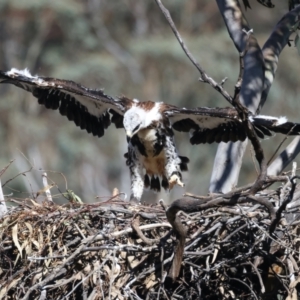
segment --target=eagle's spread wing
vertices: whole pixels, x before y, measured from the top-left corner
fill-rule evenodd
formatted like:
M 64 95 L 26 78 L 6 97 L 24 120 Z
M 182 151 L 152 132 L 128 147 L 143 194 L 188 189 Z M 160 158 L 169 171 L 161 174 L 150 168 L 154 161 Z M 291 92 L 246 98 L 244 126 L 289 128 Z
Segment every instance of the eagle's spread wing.
M 96 136 L 102 137 L 105 129 L 109 126 L 111 122 L 115 123 L 117 128 L 123 127 L 123 116 L 126 110 L 131 106 L 132 100 L 123 97 L 119 98 L 114 98 L 105 94 L 102 90 L 92 89 L 87 88 L 72 81 L 67 80 L 63 80 L 45 77 L 33 76 L 26 70 L 20 71 L 15 68 L 7 72 L 0 71 L 0 83 L 9 83 L 21 88 L 31 93 L 38 99 L 38 103 L 43 105 L 49 109 L 58 109 L 60 113 L 75 123 L 79 127 Z M 111 118 L 109 111 L 112 114 Z
M 170 120 L 174 129 L 178 131 L 186 132 L 190 132 L 190 140 L 191 144 L 209 143 L 218 142 L 226 142 L 230 141 L 234 142 L 238 141 L 244 141 L 246 138 L 246 133 L 237 112 L 234 108 L 207 108 L 205 107 L 192 109 L 178 108 L 179 107 L 165 105 L 164 113 Z M 286 121 L 288 120 L 284 117 L 276 118 L 277 117 L 261 116 L 251 116 L 250 119 L 259 138 L 263 138 L 266 136 L 271 136 L 273 132 L 278 132 L 290 135 L 300 135 L 300 124 Z

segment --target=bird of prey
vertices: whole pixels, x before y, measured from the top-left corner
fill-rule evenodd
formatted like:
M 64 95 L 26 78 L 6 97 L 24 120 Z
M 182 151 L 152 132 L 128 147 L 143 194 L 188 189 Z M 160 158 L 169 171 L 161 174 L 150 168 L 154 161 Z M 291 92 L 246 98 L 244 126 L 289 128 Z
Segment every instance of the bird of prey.
M 49 109 L 57 110 L 82 129 L 95 136 L 102 137 L 110 124 L 114 123 L 117 128 L 125 128 L 128 144 L 128 151 L 125 155 L 127 164 L 130 170 L 131 184 L 131 200 L 139 202 L 142 196 L 144 188 L 149 188 L 155 191 L 160 191 L 161 187 L 167 190 L 171 190 L 175 184 L 183 186 L 181 171 L 187 171 L 188 157 L 178 155 L 175 143 L 173 130 L 190 133 L 190 144 L 213 143 L 213 142 L 244 141 L 247 137 L 242 123 L 235 108 L 212 108 L 202 107 L 190 109 L 182 108 L 161 102 L 155 102 L 149 101 L 143 102 L 125 97 L 111 97 L 99 89 L 90 89 L 71 81 L 31 75 L 28 70 L 18 70 L 14 68 L 6 72 L 0 70 L 0 83 L 7 83 L 12 84 L 29 92 L 38 99 L 38 103 Z M 258 137 L 271 136 L 273 131 L 291 135 L 298 135 L 300 131 L 300 124 L 290 122 L 284 117 L 274 117 L 259 115 L 254 115 L 249 117 Z

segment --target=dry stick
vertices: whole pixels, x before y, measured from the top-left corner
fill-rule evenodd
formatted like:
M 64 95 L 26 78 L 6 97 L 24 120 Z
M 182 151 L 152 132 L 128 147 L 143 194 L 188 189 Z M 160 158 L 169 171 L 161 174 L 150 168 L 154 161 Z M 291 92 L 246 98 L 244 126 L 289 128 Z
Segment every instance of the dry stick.
M 3 187 L 7 184 L 12 181 L 16 178 L 21 175 L 23 175 L 32 171 L 34 167 L 32 165 L 29 169 L 23 172 L 18 173 L 18 174 L 6 181 L 3 185 Z M 32 192 L 33 194 L 33 191 Z
M 258 170 L 257 165 L 254 158 L 254 149 L 250 147 L 250 153 L 253 164 L 256 172 L 257 177 L 258 176 L 260 171 Z
M 27 300 L 29 297 L 31 292 L 39 288 L 43 288 L 44 285 L 49 282 L 53 280 L 61 275 L 65 274 L 67 271 L 65 267 L 66 265 L 70 264 L 81 251 L 85 246 L 86 245 L 81 245 L 70 257 L 66 259 L 62 265 L 46 277 L 45 279 L 30 287 L 23 298 L 20 300 Z
M 289 136 L 290 132 L 292 132 L 294 128 L 297 125 L 293 126 L 290 130 L 284 137 L 280 143 L 271 157 L 267 163 L 267 166 L 269 166 L 272 161 L 285 141 L 286 141 Z
M 98 268 L 94 270 L 90 273 L 78 283 L 74 286 L 72 290 L 65 296 L 61 299 L 64 300 L 62 299 L 67 299 L 77 288 L 80 284 L 84 284 L 82 283 L 89 278 L 89 277 L 95 273 L 100 271 L 102 267 L 107 261 L 109 259 L 105 259 L 99 267 L 100 268 Z
M 224 204 L 229 205 L 234 205 L 238 203 L 248 202 L 250 201 L 264 205 L 268 209 L 269 213 L 272 223 L 276 220 L 276 213 L 274 208 L 272 204 L 268 200 L 261 197 L 250 195 L 241 196 L 240 194 L 236 194 L 238 195 L 233 195 L 230 199 L 218 198 L 212 200 L 208 202 L 200 201 L 197 199 L 184 198 L 178 199 L 173 202 L 169 208 L 166 213 L 167 217 L 173 228 L 177 236 L 177 244 L 175 249 L 175 253 L 171 268 L 168 275 L 173 281 L 178 277 L 180 270 L 183 257 L 185 240 L 186 240 L 186 230 L 180 219 L 177 214 L 178 212 L 182 210 L 185 212 L 193 212 Z
M 287 165 L 294 160 L 300 151 L 300 136 L 296 136 L 292 141 L 273 161 L 268 167 L 267 171 L 268 175 L 276 175 L 282 173 L 282 172 Z M 289 172 L 284 172 L 287 173 Z
M 62 176 L 65 183 L 65 190 L 68 190 L 68 184 L 66 176 L 61 172 L 54 171 L 52 170 L 48 170 L 42 169 L 39 171 L 42 171 L 46 173 L 49 172 L 47 173 L 51 173 L 58 174 Z M 58 189 L 61 194 L 63 194 L 63 191 L 62 193 L 58 186 L 57 187 Z M 50 179 L 51 180 L 54 185 L 56 185 L 54 181 Z M 47 176 L 48 180 L 49 180 L 49 179 Z
M 162 227 L 171 227 L 169 223 L 158 223 L 156 224 L 149 224 L 140 226 L 140 230 L 149 230 L 153 228 Z M 130 233 L 134 230 L 131 228 L 127 228 L 127 229 L 119 231 L 114 232 L 107 234 L 108 238 L 110 236 L 116 237 L 129 233 Z M 95 241 L 100 240 L 104 238 L 104 234 L 100 234 L 95 236 L 90 236 L 82 240 L 82 243 L 87 243 L 91 241 Z
M 290 246 L 279 241 L 268 233 L 266 230 L 255 222 L 251 221 L 251 224 L 259 229 L 269 238 L 275 243 L 276 243 L 281 246 L 287 250 L 291 251 L 289 252 L 293 252 L 299 254 L 300 254 L 300 252 L 295 250 L 296 249 L 291 248 Z
M 223 87 L 224 81 L 224 79 L 220 84 L 213 80 L 213 78 L 208 76 L 205 71 L 195 59 L 188 49 L 183 40 L 175 25 L 169 12 L 164 6 L 161 2 L 160 0 L 155 0 L 155 1 L 159 7 L 169 24 L 182 49 L 192 63 L 197 69 L 200 73 L 201 77 L 199 80 L 201 81 L 209 84 L 216 90 L 231 104 L 232 104 L 232 98 L 227 91 L 225 91 Z
M 263 283 L 263 281 L 261 275 L 258 270 L 256 266 L 250 261 L 249 260 L 249 265 L 251 265 L 256 273 L 258 277 L 261 287 L 261 292 L 264 293 L 265 293 L 265 287 Z
M 225 194 L 219 194 L 212 196 L 201 196 L 195 195 L 191 193 L 186 193 L 182 196 L 185 196 L 193 198 L 207 201 L 221 197 L 225 198 L 229 198 L 233 196 L 235 194 L 242 193 L 248 190 L 252 187 L 254 183 L 251 183 L 244 186 L 237 188 L 233 191 L 231 191 Z M 272 184 L 278 182 L 285 182 L 288 180 L 287 176 L 268 176 L 265 181 L 264 184 Z
M 177 237 L 176 244 L 174 252 L 175 252 L 174 257 L 171 268 L 170 269 L 168 275 L 172 280 L 175 280 L 179 275 L 180 270 L 183 257 L 185 241 L 186 240 L 187 232 L 186 228 L 182 224 L 178 215 L 178 211 L 177 209 L 173 207 L 174 208 L 169 208 L 166 213 L 168 220 L 172 226 L 175 233 Z
M 8 165 L 7 165 L 1 170 L 0 171 L 0 178 L 10 166 L 14 161 L 15 160 L 11 160 Z
M 253 290 L 248 284 L 241 280 L 236 278 L 229 278 L 229 280 L 236 281 L 240 283 L 245 285 L 247 288 L 248 286 L 248 288 L 253 295 L 256 300 L 258 300 L 258 299 L 254 291 Z
M 150 252 L 150 253 L 159 248 L 156 245 L 147 247 L 143 247 L 139 245 L 115 245 L 117 246 L 111 245 L 101 245 L 103 246 L 87 247 L 84 248 L 80 251 L 83 252 L 91 252 L 95 251 L 96 252 L 102 250 L 114 250 L 123 251 L 121 250 L 136 252 L 143 252 L 147 253 Z
M 52 289 L 60 287 L 67 284 L 75 279 L 76 279 L 76 278 L 80 272 L 73 274 L 72 276 L 67 279 L 64 279 L 60 280 L 54 284 L 47 285 L 43 287 L 43 290 L 49 289 L 51 288 Z
M 289 194 L 287 198 L 286 198 L 278 209 L 276 213 L 276 217 L 271 223 L 269 230 L 270 236 L 273 233 L 279 221 L 280 221 L 282 212 L 286 209 L 287 204 L 291 202 L 293 198 L 294 193 L 296 186 L 294 179 L 298 178 L 298 179 L 300 178 L 299 176 L 295 176 L 290 179 L 290 181 L 292 186 Z
M 150 239 L 145 236 L 139 227 L 139 215 L 136 215 L 133 219 L 131 223 L 132 228 L 141 239 L 148 245 L 152 245 L 158 242 L 160 240 L 158 239 Z
M 38 300 L 46 300 L 47 298 L 47 291 L 45 290 L 44 289 L 41 293 L 41 294 Z

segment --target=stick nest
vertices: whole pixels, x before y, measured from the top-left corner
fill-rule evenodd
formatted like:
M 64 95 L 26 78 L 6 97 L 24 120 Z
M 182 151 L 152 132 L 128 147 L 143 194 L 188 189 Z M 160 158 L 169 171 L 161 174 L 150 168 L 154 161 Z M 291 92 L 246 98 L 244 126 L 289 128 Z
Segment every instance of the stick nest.
M 40 205 L 32 201 L 25 201 L 18 206 L 10 209 L 8 214 L 3 217 L 0 224 L 0 299 L 168 299 L 274 299 L 282 294 L 282 299 L 297 299 L 299 276 L 299 221 L 294 217 L 289 221 L 290 216 L 295 216 L 295 207 L 285 212 L 273 234 L 269 233 L 270 220 L 268 208 L 260 204 L 246 203 L 229 206 L 219 206 L 188 214 L 179 213 L 180 220 L 187 231 L 180 273 L 177 279 L 172 279 L 169 274 L 178 244 L 178 238 L 167 219 L 165 211 L 161 205 L 149 206 L 132 206 L 115 198 L 105 203 L 57 205 L 49 202 Z M 280 198 L 279 191 L 264 191 L 263 197 L 274 203 Z

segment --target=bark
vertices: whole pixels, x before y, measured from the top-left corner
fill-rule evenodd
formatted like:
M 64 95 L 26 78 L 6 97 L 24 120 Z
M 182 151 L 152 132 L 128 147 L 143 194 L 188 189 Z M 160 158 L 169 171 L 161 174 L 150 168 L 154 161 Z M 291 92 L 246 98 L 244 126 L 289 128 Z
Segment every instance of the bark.
M 240 93 L 240 102 L 247 107 L 250 112 L 254 113 L 259 105 L 264 82 L 264 63 L 261 50 L 254 36 L 247 34 L 250 28 L 243 14 L 237 1 L 228 1 L 216 0 L 222 15 L 229 34 L 235 46 L 239 53 L 245 52 L 243 59 L 244 69 Z M 237 184 L 243 156 L 248 141 L 241 142 L 222 144 L 219 145 L 214 164 L 214 169 L 211 177 L 209 191 L 212 192 L 221 192 L 226 193 L 233 189 Z

